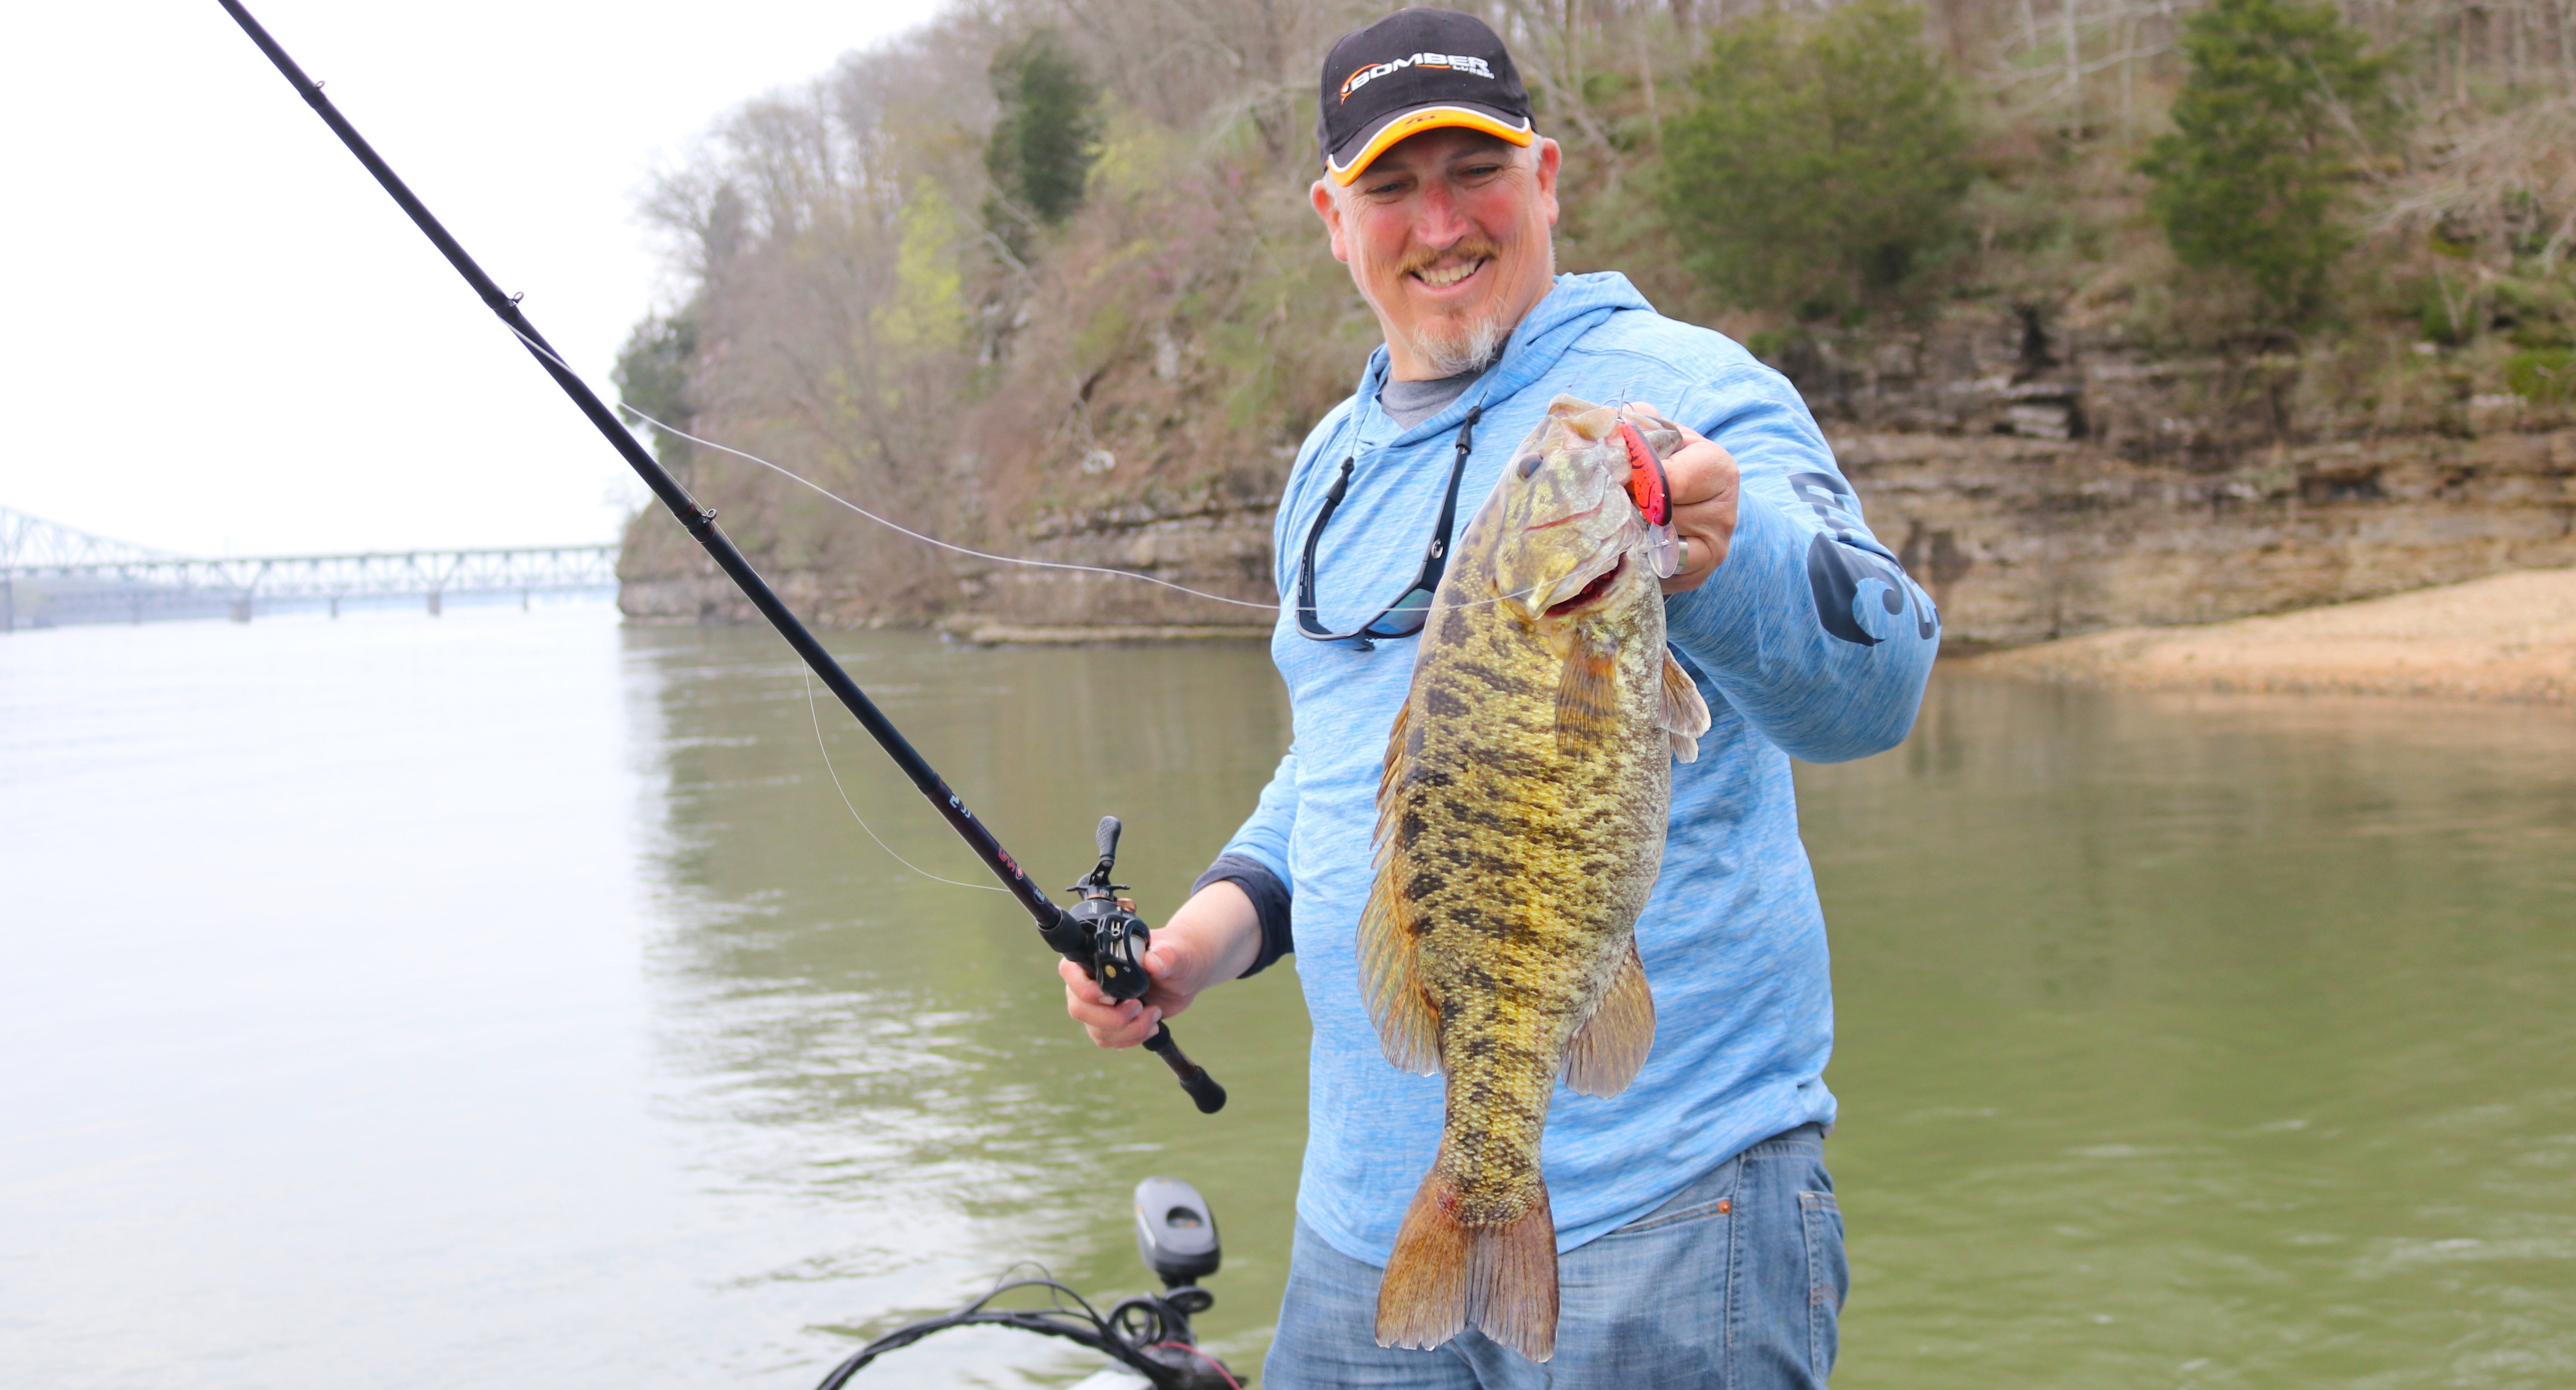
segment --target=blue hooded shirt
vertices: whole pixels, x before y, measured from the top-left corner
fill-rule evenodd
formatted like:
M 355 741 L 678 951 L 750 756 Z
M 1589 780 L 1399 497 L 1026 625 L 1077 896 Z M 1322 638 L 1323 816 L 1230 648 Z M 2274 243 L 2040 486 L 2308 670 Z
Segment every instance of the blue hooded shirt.
M 1755 1142 L 1810 1121 L 1832 1123 L 1836 1103 L 1822 1081 L 1833 1034 L 1825 927 L 1797 827 L 1789 758 L 1839 762 L 1893 748 L 1911 727 L 1939 640 L 1934 606 L 1863 523 L 1860 505 L 1795 388 L 1726 336 L 1659 316 L 1622 274 L 1563 275 L 1516 329 L 1496 365 L 1438 414 L 1403 429 L 1377 405 L 1390 359 L 1378 348 L 1352 397 L 1327 414 L 1305 441 L 1279 504 L 1274 541 L 1282 609 L 1271 648 L 1293 703 L 1293 745 L 1226 853 L 1261 864 L 1289 890 L 1298 971 L 1313 1023 L 1309 1131 L 1297 1207 L 1303 1220 L 1340 1252 L 1382 1267 L 1437 1146 L 1445 1106 L 1441 1078 L 1401 1074 L 1385 1060 L 1358 987 L 1355 929 L 1372 880 L 1375 797 L 1389 732 L 1409 689 L 1417 638 L 1321 642 L 1300 635 L 1292 612 L 1301 549 L 1344 457 L 1355 459 L 1346 495 L 1316 545 L 1316 609 L 1327 631 L 1354 628 L 1410 587 L 1437 519 L 1460 424 L 1480 407 L 1453 525 L 1453 545 L 1554 396 L 1649 403 L 1729 449 L 1742 472 L 1739 518 L 1727 559 L 1699 589 L 1666 598 L 1668 635 L 1714 716 L 1696 763 L 1676 765 L 1662 874 L 1635 928 L 1657 1015 L 1653 1049 L 1637 1079 L 1616 1098 L 1583 1097 L 1558 1086 L 1543 1137 L 1542 1166 L 1564 1251 L 1650 1212 L 1689 1183 Z

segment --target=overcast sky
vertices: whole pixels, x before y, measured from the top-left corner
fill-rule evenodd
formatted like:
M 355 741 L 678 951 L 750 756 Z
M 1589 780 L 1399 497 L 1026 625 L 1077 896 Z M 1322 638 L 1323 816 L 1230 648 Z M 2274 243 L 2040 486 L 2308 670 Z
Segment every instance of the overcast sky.
M 61 4 L 13 12 L 0 103 L 11 145 L 9 214 L 0 220 L 0 262 L 10 274 L 0 356 L 11 429 L 0 459 L 0 503 L 79 528 L 180 552 L 248 554 L 608 540 L 641 491 L 622 464 L 213 0 L 147 0 L 140 4 Z M 403 6 L 335 0 L 250 0 L 250 8 L 505 289 L 524 291 L 530 317 L 602 391 L 625 332 L 670 289 L 634 206 L 648 175 L 738 101 L 825 71 L 839 55 L 926 19 L 932 0 L 731 0 L 727 3 L 452 0 Z

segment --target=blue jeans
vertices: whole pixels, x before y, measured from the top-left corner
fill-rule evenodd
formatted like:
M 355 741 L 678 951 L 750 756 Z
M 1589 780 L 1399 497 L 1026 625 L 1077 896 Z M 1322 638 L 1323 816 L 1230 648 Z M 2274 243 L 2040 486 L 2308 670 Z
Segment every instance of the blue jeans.
M 1804 1390 L 1825 1386 L 1836 1354 L 1838 1316 L 1849 1285 L 1841 1219 L 1823 1159 L 1821 1127 L 1810 1124 L 1761 1142 L 1697 1180 L 1655 1211 L 1560 1257 L 1560 1318 L 1554 1358 L 1535 1364 L 1470 1329 L 1433 1351 L 1380 1348 L 1373 1337 L 1380 1268 L 1342 1255 L 1300 1221 L 1278 1331 L 1263 1368 L 1263 1390 L 1338 1390 L 1342 1387 L 1419 1387 L 1423 1390 Z

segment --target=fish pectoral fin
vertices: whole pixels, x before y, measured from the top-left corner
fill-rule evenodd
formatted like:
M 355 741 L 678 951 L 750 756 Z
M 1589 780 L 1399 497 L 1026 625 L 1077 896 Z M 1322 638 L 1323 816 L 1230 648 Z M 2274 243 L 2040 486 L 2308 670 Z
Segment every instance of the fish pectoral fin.
M 1376 803 L 1381 813 L 1380 838 L 1384 833 L 1383 816 L 1396 789 L 1401 785 L 1406 770 L 1410 699 L 1399 707 L 1391 727 L 1389 742 L 1384 757 Z
M 1389 1064 L 1408 1074 L 1429 1075 L 1439 1071 L 1438 1013 L 1419 981 L 1414 915 L 1396 884 L 1392 856 L 1382 849 L 1378 876 L 1361 917 L 1358 932 L 1358 968 L 1363 997 Z
M 1401 1071 L 1425 1076 L 1439 1071 L 1437 1010 L 1420 986 L 1417 964 L 1416 915 L 1399 879 L 1404 787 L 1413 749 L 1409 699 L 1392 724 L 1379 793 L 1375 875 L 1357 933 L 1359 983 L 1387 1061 Z
M 1712 728 L 1712 714 L 1695 684 L 1668 649 L 1662 676 L 1660 725 L 1665 730 L 1673 755 L 1683 763 L 1695 762 L 1698 752 L 1697 740 Z
M 1594 749 L 1615 730 L 1618 716 L 1616 650 L 1578 627 L 1573 635 L 1560 676 L 1555 712 L 1555 742 L 1559 753 L 1572 756 Z
M 1568 1087 L 1580 1094 L 1601 1097 L 1617 1095 L 1631 1083 L 1652 1049 L 1655 1013 L 1640 954 L 1632 936 L 1624 956 L 1593 1014 L 1576 1032 L 1568 1047 L 1563 1072 Z

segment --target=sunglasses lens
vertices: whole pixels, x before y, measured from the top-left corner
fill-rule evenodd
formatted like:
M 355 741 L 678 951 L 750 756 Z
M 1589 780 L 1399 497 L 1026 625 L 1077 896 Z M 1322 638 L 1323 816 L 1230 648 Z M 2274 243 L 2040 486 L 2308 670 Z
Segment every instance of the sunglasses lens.
M 1408 635 L 1421 629 L 1427 619 L 1427 610 L 1433 596 L 1430 590 L 1417 588 L 1409 593 L 1370 626 L 1373 630 L 1386 635 Z

